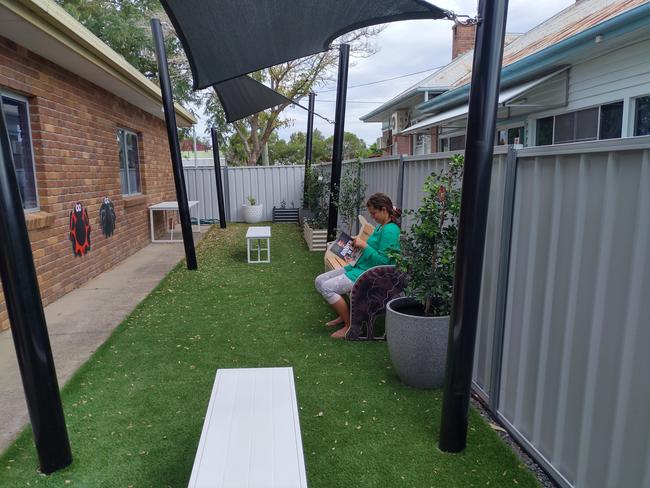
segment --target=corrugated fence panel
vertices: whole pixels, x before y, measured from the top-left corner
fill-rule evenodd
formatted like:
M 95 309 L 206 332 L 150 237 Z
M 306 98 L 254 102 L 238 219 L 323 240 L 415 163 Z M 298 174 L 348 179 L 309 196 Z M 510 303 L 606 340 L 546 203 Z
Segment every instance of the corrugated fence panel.
M 191 214 L 192 218 L 200 217 L 202 221 L 217 221 L 219 217 L 214 167 L 203 166 L 195 167 L 186 167 L 184 169 L 185 181 L 189 200 L 199 200 L 198 210 L 192 209 Z M 222 177 L 224 174 L 224 168 L 222 168 Z
M 498 280 L 501 255 L 501 242 L 502 224 L 506 178 L 506 170 L 507 148 L 503 147 L 496 148 L 493 161 L 485 248 L 480 301 L 475 352 L 473 378 L 475 385 L 479 387 L 484 398 L 488 399 L 490 394 L 489 385 L 491 376 L 493 343 L 494 336 Z
M 241 205 L 248 203 L 248 197 L 253 196 L 257 202 L 264 205 L 264 220 L 272 221 L 272 210 L 274 206 L 279 207 L 283 200 L 289 208 L 292 204 L 296 207 L 300 207 L 302 203 L 302 195 L 304 180 L 304 166 L 255 166 L 251 167 L 228 167 L 230 195 L 230 204 L 231 220 L 236 221 L 243 221 Z
M 565 147 L 535 148 L 520 151 L 514 216 L 499 413 L 565 486 L 586 487 L 650 487 L 650 434 L 647 414 L 650 410 L 650 383 L 647 378 L 647 353 L 650 339 L 650 141 L 643 145 L 625 140 L 571 145 Z

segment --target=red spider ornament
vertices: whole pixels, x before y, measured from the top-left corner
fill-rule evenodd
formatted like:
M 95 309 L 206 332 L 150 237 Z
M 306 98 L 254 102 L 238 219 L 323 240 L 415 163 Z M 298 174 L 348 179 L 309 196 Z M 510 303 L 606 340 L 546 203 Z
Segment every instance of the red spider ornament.
M 72 244 L 73 253 L 77 256 L 83 256 L 89 251 L 91 246 L 90 241 L 91 227 L 87 211 L 83 206 L 81 202 L 76 202 L 73 211 L 70 212 L 69 237 Z

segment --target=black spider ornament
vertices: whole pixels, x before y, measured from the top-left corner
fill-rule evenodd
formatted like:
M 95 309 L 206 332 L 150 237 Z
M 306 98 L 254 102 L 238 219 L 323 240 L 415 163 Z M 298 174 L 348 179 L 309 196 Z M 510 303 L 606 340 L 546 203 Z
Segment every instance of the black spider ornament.
M 113 235 L 115 227 L 116 217 L 114 206 L 113 202 L 107 197 L 105 197 L 102 204 L 100 208 L 100 223 L 103 233 L 107 238 Z

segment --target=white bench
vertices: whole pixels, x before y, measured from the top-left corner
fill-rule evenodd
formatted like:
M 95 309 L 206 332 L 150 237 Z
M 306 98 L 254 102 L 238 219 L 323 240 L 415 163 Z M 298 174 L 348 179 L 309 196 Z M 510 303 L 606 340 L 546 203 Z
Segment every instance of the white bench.
M 248 263 L 271 263 L 270 250 L 271 226 L 254 226 L 248 228 L 246 236 L 247 242 L 247 257 Z M 257 260 L 254 260 L 251 255 L 251 251 L 254 251 L 255 247 L 255 241 L 257 244 Z M 262 259 L 262 252 L 266 252 L 266 259 Z M 265 247 L 261 247 L 261 242 L 265 241 Z
M 293 373 L 293 368 L 283 368 L 221 369 L 217 372 L 188 488 L 307 488 L 307 483 Z

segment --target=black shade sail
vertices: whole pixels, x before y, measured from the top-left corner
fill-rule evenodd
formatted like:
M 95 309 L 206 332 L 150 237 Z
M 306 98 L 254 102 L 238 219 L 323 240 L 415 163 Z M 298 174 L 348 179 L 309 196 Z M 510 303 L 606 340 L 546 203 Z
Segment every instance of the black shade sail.
M 248 116 L 279 105 L 286 104 L 293 104 L 294 102 L 248 76 L 243 76 L 217 84 L 214 87 L 224 109 L 227 122 L 231 123 Z
M 368 26 L 404 20 L 447 18 L 449 13 L 423 0 L 160 0 L 173 24 L 186 52 L 193 73 L 194 89 L 202 89 L 233 78 L 288 61 L 315 54 L 328 49 L 332 41 L 345 33 Z

